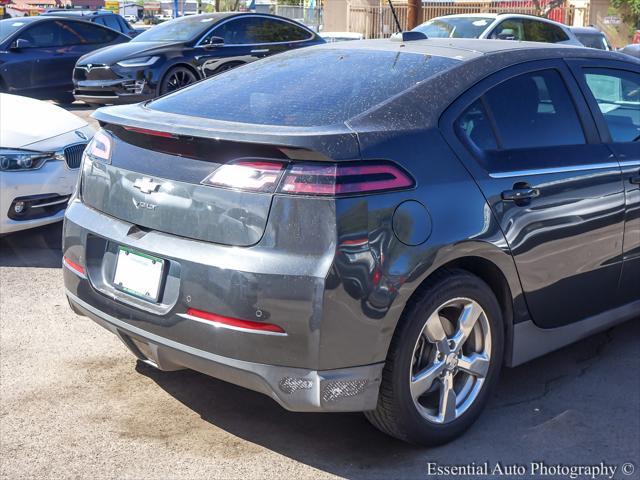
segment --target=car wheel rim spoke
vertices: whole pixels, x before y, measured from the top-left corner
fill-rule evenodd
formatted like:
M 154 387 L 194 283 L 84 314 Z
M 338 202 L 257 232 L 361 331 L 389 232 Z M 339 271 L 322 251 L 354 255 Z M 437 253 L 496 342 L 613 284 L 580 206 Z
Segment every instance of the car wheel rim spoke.
M 442 384 L 440 390 L 439 418 L 441 419 L 442 423 L 448 422 L 456 418 L 456 406 L 457 398 L 453 383 L 453 374 L 447 373 L 442 380 Z
M 464 414 L 477 398 L 487 376 L 491 360 L 491 335 L 489 321 L 483 309 L 476 301 L 466 298 L 455 298 L 443 304 L 428 317 L 419 336 L 414 349 L 409 380 L 410 394 L 419 413 L 430 422 L 442 424 L 450 422 Z
M 423 331 L 424 334 L 431 343 L 438 345 L 439 349 L 448 351 L 448 344 L 446 335 L 438 311 L 435 311 L 427 321 Z
M 411 383 L 411 389 L 412 397 L 415 399 L 419 397 L 432 387 L 435 380 L 438 379 L 445 366 L 444 362 L 438 362 L 433 365 L 424 369 L 414 376 Z
M 458 329 L 453 337 L 454 351 L 458 352 L 462 347 L 468 338 L 476 323 L 482 314 L 484 313 L 481 307 L 476 302 L 472 302 L 466 305 L 465 305 L 458 320 Z
M 474 354 L 467 356 L 462 355 L 458 361 L 458 369 L 479 378 L 483 378 L 486 377 L 490 364 L 488 356 L 485 354 L 480 354 L 474 353 Z

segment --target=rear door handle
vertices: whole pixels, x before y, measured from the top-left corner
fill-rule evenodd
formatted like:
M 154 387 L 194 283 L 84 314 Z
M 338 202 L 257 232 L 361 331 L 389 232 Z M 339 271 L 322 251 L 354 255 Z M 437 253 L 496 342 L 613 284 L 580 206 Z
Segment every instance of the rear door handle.
M 260 53 L 268 53 L 269 51 L 269 49 L 253 49 L 255 50 L 251 50 L 252 55 L 253 54 Z
M 539 196 L 541 192 L 537 189 L 529 187 L 524 188 L 516 188 L 512 190 L 509 190 L 502 192 L 502 199 L 505 201 L 512 201 L 517 202 L 530 200 Z

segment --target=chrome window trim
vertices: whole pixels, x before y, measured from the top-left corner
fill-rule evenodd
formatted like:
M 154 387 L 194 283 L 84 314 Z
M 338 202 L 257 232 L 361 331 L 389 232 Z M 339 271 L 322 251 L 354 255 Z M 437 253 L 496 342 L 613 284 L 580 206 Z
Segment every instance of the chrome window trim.
M 494 179 L 514 178 L 516 177 L 542 175 L 548 174 L 565 173 L 580 171 L 588 171 L 612 168 L 620 168 L 621 164 L 617 162 L 605 162 L 607 163 L 602 163 L 583 165 L 578 165 L 559 167 L 554 167 L 535 169 L 517 171 L 499 172 L 489 173 L 489 176 Z
M 624 161 L 620 162 L 621 167 L 640 167 L 640 161 L 634 160 L 630 160 L 628 161 Z M 632 143 L 634 142 L 630 142 L 628 143 Z
M 239 47 L 270 45 L 276 45 L 305 42 L 313 39 L 316 33 L 304 27 L 297 23 L 284 18 L 280 18 L 264 15 L 253 15 L 249 16 L 239 15 L 225 20 L 215 25 L 202 36 L 200 38 L 194 47 L 204 47 L 201 43 L 208 35 L 212 33 L 218 28 L 227 23 L 243 18 L 264 18 L 289 23 L 309 33 L 310 35 L 307 39 L 281 42 L 261 43 L 241 44 L 228 44 L 230 45 L 223 44 L 222 47 L 228 46 Z

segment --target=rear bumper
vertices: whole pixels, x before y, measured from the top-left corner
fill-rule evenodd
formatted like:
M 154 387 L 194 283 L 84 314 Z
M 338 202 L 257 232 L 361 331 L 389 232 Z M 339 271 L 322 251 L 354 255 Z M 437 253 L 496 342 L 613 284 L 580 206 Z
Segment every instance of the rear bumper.
M 89 317 L 120 338 L 127 347 L 140 359 L 162 370 L 192 369 L 234 384 L 268 395 L 287 410 L 303 412 L 340 412 L 373 410 L 376 404 L 383 363 L 351 368 L 320 371 L 263 364 L 228 358 L 182 344 L 135 327 L 99 310 L 67 291 L 67 296 L 74 311 Z
M 70 268 L 63 268 L 63 274 L 68 297 L 75 311 L 89 317 L 120 337 L 138 357 L 163 369 L 189 368 L 268 395 L 288 409 L 298 411 L 365 411 L 375 408 L 389 331 L 380 319 L 370 317 L 363 311 L 361 301 L 348 296 L 332 271 L 336 260 L 335 232 L 330 226 L 332 221 L 319 221 L 333 214 L 332 200 L 274 199 L 271 216 L 280 225 L 289 225 L 281 218 L 293 210 L 313 212 L 305 221 L 305 228 L 314 242 L 296 242 L 288 231 L 270 238 L 269 227 L 262 241 L 252 247 L 232 247 L 194 240 L 153 230 L 141 229 L 132 224 L 104 214 L 74 199 L 66 211 L 63 250 L 66 258 L 86 269 L 82 276 Z M 150 303 L 113 288 L 116 254 L 118 244 L 165 259 L 168 266 L 162 294 L 159 303 Z M 268 335 L 238 330 L 191 319 L 185 313 L 190 308 L 234 318 L 272 323 L 284 329 L 286 335 Z M 313 201 L 314 210 L 304 203 Z

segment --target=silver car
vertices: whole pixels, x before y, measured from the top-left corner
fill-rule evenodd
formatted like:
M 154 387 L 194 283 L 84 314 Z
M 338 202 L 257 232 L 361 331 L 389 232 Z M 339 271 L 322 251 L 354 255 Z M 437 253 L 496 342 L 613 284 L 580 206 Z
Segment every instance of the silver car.
M 549 19 L 529 15 L 517 14 L 480 13 L 476 14 L 451 15 L 434 18 L 416 27 L 414 31 L 422 32 L 430 38 L 469 38 L 530 41 L 583 46 L 572 31 L 567 26 Z

